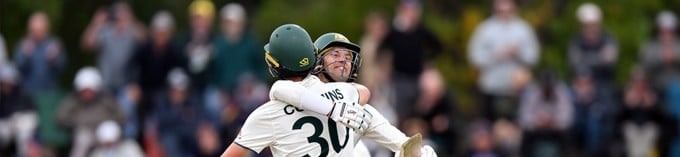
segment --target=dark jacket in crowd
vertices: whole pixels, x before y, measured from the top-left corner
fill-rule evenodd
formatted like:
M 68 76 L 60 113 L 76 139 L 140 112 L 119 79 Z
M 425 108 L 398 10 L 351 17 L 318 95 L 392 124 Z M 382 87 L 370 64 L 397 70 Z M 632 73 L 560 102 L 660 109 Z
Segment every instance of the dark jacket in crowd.
M 438 38 L 428 29 L 421 23 L 416 26 L 415 30 L 408 32 L 401 32 L 392 27 L 390 31 L 381 44 L 381 48 L 393 53 L 393 69 L 395 73 L 412 77 L 418 77 L 422 72 L 426 57 L 433 57 L 442 50 L 442 46 Z
M 15 86 L 12 91 L 13 92 L 8 92 L 0 91 L 0 119 L 2 119 L 9 118 L 12 114 L 16 112 L 21 111 L 33 110 L 35 106 L 34 105 L 32 101 L 28 98 L 28 95 L 21 91 L 19 87 Z

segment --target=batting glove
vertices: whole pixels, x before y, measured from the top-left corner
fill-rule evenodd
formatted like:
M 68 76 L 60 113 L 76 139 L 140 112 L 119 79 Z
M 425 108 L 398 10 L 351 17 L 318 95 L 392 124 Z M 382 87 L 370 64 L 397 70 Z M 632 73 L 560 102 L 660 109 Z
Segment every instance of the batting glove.
M 368 121 L 370 117 L 365 113 L 368 112 L 364 110 L 363 107 L 353 102 L 336 101 L 333 108 L 330 113 L 329 117 L 335 121 L 355 130 L 356 132 L 363 133 L 368 126 Z

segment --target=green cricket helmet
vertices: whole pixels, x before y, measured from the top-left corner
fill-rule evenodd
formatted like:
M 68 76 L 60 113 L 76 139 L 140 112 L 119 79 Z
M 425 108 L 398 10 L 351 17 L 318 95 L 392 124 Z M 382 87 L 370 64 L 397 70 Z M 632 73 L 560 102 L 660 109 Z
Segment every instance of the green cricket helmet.
M 329 48 L 336 46 L 347 48 L 352 54 L 352 66 L 350 70 L 350 74 L 346 82 L 354 82 L 358 76 L 362 60 L 359 54 L 360 50 L 359 46 L 351 42 L 343 35 L 339 33 L 334 33 L 333 32 L 324 34 L 317 38 L 314 44 L 318 49 L 316 56 L 317 58 L 317 64 L 316 62 L 317 67 L 311 73 L 317 75 L 315 74 L 323 73 L 324 75 L 328 75 L 325 70 L 325 65 L 331 63 L 324 63 L 323 59 L 324 55 L 328 52 Z M 330 81 L 335 82 L 330 76 L 326 76 Z
M 265 54 L 265 60 L 268 64 L 270 73 L 273 77 L 277 77 L 281 79 L 292 76 L 306 76 L 313 67 L 316 60 L 315 55 L 316 49 L 310 37 L 305 29 L 295 24 L 285 24 L 276 28 L 272 33 L 269 40 L 269 43 L 264 46 Z

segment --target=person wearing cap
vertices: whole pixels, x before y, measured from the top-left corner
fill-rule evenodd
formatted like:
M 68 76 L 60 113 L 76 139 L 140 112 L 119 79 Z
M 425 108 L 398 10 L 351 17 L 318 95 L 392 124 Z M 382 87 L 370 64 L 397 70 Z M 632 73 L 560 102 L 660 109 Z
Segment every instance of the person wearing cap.
M 220 9 L 220 23 L 219 32 L 216 36 L 214 44 L 214 55 L 209 71 L 210 74 L 209 83 L 211 87 L 210 94 L 214 100 L 208 101 L 207 107 L 213 117 L 219 119 L 224 101 L 232 101 L 234 106 L 242 109 L 243 113 L 248 113 L 256 107 L 247 107 L 250 106 L 258 106 L 265 101 L 251 101 L 251 98 L 266 98 L 266 86 L 264 92 L 243 92 L 245 88 L 248 91 L 254 91 L 249 89 L 265 86 L 263 82 L 267 80 L 266 63 L 262 62 L 264 55 L 261 51 L 260 46 L 261 44 L 253 31 L 248 24 L 248 18 L 246 10 L 238 3 L 228 3 Z M 233 121 L 229 120 L 221 123 L 228 125 L 238 125 L 243 121 Z M 236 132 L 231 130 L 230 137 L 235 136 Z M 242 78 L 249 78 L 247 81 Z M 242 115 L 244 120 L 246 115 Z M 227 128 L 236 128 L 227 126 Z
M 512 118 L 516 112 L 516 107 L 515 103 L 503 103 L 516 101 L 518 91 L 526 85 L 529 81 L 530 69 L 535 66 L 540 57 L 540 47 L 532 27 L 516 13 L 516 5 L 514 0 L 495 0 L 493 4 L 493 15 L 478 25 L 473 34 L 468 46 L 468 57 L 473 66 L 479 70 L 480 74 L 477 81 L 478 87 L 481 92 L 482 102 L 481 106 L 482 114 L 489 120 L 493 122 L 500 118 Z
M 144 153 L 138 143 L 133 140 L 129 139 L 125 139 L 121 138 L 122 130 L 120 125 L 116 121 L 108 120 L 101 123 L 96 129 L 95 135 L 97 140 L 97 146 L 93 150 L 89 157 L 112 157 L 110 156 L 119 157 L 143 157 Z
M 25 37 L 19 41 L 15 47 L 13 64 L 16 66 L 20 73 L 22 78 L 21 85 L 25 92 L 32 96 L 37 92 L 53 90 L 58 89 L 58 85 L 59 77 L 66 64 L 66 52 L 60 40 L 50 34 L 50 23 L 48 15 L 43 12 L 35 12 L 30 17 L 28 23 L 28 31 Z
M 127 66 L 129 71 L 127 86 L 129 90 L 119 96 L 119 101 L 128 114 L 128 123 L 125 124 L 123 136 L 128 137 L 135 137 L 139 132 L 137 123 L 139 122 L 137 118 L 141 119 L 145 119 L 149 114 L 153 108 L 154 98 L 158 95 L 162 94 L 165 88 L 165 82 L 160 80 L 165 80 L 170 70 L 175 67 L 180 67 L 184 65 L 182 58 L 177 46 L 172 40 L 175 25 L 173 17 L 168 11 L 160 11 L 153 15 L 151 22 L 150 35 L 135 51 Z
M 380 47 L 381 52 L 387 53 L 392 56 L 392 74 L 390 78 L 395 91 L 395 104 L 399 118 L 404 118 L 413 115 L 413 106 L 420 95 L 418 90 L 413 90 L 418 88 L 418 81 L 427 65 L 431 62 L 433 57 L 442 51 L 442 45 L 437 37 L 421 20 L 423 6 L 419 0 L 401 0 L 397 7 L 392 26 L 386 37 L 382 41 Z
M 15 155 L 22 156 L 27 155 L 28 147 L 30 141 L 37 126 L 37 116 L 33 103 L 26 93 L 23 92 L 19 86 L 20 82 L 19 71 L 13 66 L 9 64 L 5 65 L 0 65 L 0 152 L 9 152 L 8 150 L 10 145 L 15 144 L 17 150 Z
M 601 10 L 596 4 L 588 2 L 580 5 L 576 11 L 576 15 L 581 25 L 581 30 L 571 40 L 568 47 L 568 62 L 572 72 L 580 68 L 586 68 L 593 72 L 593 77 L 598 87 L 608 88 L 613 84 L 615 73 L 615 68 L 618 58 L 619 52 L 618 43 L 614 37 L 602 27 L 602 22 L 603 16 Z
M 213 42 L 215 36 L 212 29 L 213 21 L 215 14 L 215 8 L 213 2 L 210 0 L 194 0 L 189 6 L 189 32 L 180 39 L 180 48 L 179 48 L 187 63 L 186 68 L 192 82 L 192 85 L 196 91 L 202 94 L 207 84 L 208 75 L 207 70 L 210 64 L 211 59 L 214 55 Z
M 94 144 L 94 134 L 97 126 L 107 120 L 114 120 L 119 123 L 124 122 L 124 113 L 112 97 L 103 92 L 104 88 L 102 77 L 97 69 L 93 67 L 84 67 L 79 70 L 76 75 L 74 81 L 76 92 L 64 98 L 58 108 L 56 119 L 62 125 L 73 130 L 73 135 L 71 157 L 84 157 L 88 151 Z
M 211 72 L 213 76 L 210 83 L 216 85 L 222 90 L 227 93 L 233 93 L 238 85 L 238 78 L 248 73 L 256 76 L 255 78 L 260 81 L 265 81 L 266 77 L 266 64 L 262 62 L 263 55 L 260 51 L 260 43 L 252 29 L 248 25 L 248 18 L 245 10 L 239 3 L 230 3 L 221 8 L 220 14 L 221 18 L 220 29 L 220 34 L 216 36 L 214 47 L 215 52 L 215 56 L 212 61 Z
M 659 13 L 656 19 L 656 28 L 653 35 L 653 39 L 643 44 L 641 49 L 639 61 L 643 67 L 648 73 L 653 84 L 658 90 L 665 90 L 669 83 L 675 79 L 680 78 L 680 69 L 678 68 L 680 65 L 680 42 L 676 38 L 677 16 L 672 12 L 667 10 Z
M 133 56 L 134 49 L 145 37 L 145 31 L 142 25 L 135 19 L 134 14 L 128 3 L 119 0 L 107 9 L 100 9 L 95 12 L 90 23 L 85 30 L 81 39 L 81 45 L 83 49 L 97 53 L 97 66 L 101 71 L 103 82 L 102 91 L 109 92 L 116 94 L 125 86 L 127 68 L 126 64 L 131 56 Z
M 205 112 L 195 94 L 190 92 L 192 87 L 189 76 L 180 68 L 173 68 L 168 74 L 166 78 L 167 86 L 167 93 L 164 94 L 154 108 L 154 117 L 157 127 L 158 136 L 166 155 L 173 157 L 180 157 L 189 156 L 196 153 L 199 149 L 198 144 L 198 139 L 196 136 L 198 128 L 201 124 L 207 123 Z

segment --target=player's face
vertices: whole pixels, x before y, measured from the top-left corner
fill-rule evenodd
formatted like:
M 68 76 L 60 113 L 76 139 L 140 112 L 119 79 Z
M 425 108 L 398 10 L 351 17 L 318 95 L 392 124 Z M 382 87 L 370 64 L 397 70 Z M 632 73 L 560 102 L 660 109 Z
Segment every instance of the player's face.
M 352 59 L 352 54 L 351 50 L 341 47 L 330 47 L 324 55 L 323 59 L 325 66 L 325 71 L 331 76 L 333 80 L 340 81 L 345 81 L 349 78 L 351 69 Z

